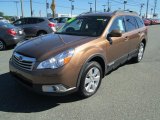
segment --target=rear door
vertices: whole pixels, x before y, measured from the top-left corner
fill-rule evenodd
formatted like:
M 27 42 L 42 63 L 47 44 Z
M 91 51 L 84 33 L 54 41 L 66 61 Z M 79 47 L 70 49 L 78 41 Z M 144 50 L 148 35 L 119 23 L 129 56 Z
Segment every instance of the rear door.
M 36 26 L 37 22 L 37 18 L 25 18 L 25 23 L 27 24 L 23 25 L 24 30 L 26 34 L 26 36 L 32 37 L 30 36 L 36 36 L 37 32 L 37 24 Z
M 137 51 L 136 50 L 139 39 L 139 36 L 140 32 L 136 21 L 135 17 L 131 16 L 125 16 L 125 20 L 126 28 L 127 33 L 126 33 L 128 37 L 129 48 L 128 51 L 130 55 L 135 54 Z

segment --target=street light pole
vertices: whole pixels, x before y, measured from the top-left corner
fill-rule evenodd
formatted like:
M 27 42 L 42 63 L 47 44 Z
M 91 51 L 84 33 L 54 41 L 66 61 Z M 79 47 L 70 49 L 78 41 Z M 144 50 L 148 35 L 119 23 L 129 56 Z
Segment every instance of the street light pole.
M 97 10 L 96 9 L 97 5 L 97 1 L 95 0 L 95 13 Z
M 153 15 L 152 14 L 153 8 L 151 8 L 151 19 Z
M 147 4 L 146 13 L 146 18 L 148 18 L 148 10 L 149 4 L 149 0 L 147 0 Z
M 106 12 L 106 5 L 102 5 L 104 8 L 104 12 Z
M 155 3 L 154 8 L 154 16 L 156 14 L 156 10 L 157 4 L 157 0 L 155 0 L 155 1 L 154 5 Z
M 47 0 L 46 1 L 46 17 L 48 13 L 47 8 L 48 10 L 48 4 Z
M 20 0 L 21 4 L 21 11 L 22 19 L 24 17 L 23 4 L 23 0 Z
M 139 15 L 140 17 L 142 13 L 142 9 L 144 5 L 144 3 L 142 3 L 140 7 L 140 15 Z
M 110 10 L 110 1 L 108 0 L 108 8 L 107 12 L 111 11 Z
M 124 11 L 126 8 L 127 0 L 124 0 Z
M 32 0 L 30 0 L 30 5 L 31 17 L 33 17 L 33 13 L 32 6 Z
M 74 0 L 69 0 L 71 3 L 71 18 L 72 16 L 73 4 Z
M 88 3 L 90 6 L 90 12 L 92 12 L 92 4 L 94 4 L 90 2 Z

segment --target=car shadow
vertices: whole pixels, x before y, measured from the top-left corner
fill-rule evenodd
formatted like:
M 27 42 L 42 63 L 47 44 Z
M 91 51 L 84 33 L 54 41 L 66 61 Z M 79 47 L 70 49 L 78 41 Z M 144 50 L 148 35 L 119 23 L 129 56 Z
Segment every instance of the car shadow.
M 14 79 L 9 73 L 5 73 L 5 74 L 0 75 L 0 111 L 6 112 L 23 113 L 27 113 L 44 111 L 58 106 L 62 103 L 67 103 L 82 100 L 80 97 L 74 94 L 65 96 L 58 97 L 50 96 L 46 96 L 37 94 L 26 89 L 17 84 Z
M 5 50 L 0 50 L 2 51 L 6 51 L 14 49 L 16 45 L 11 45 L 13 46 L 7 46 Z

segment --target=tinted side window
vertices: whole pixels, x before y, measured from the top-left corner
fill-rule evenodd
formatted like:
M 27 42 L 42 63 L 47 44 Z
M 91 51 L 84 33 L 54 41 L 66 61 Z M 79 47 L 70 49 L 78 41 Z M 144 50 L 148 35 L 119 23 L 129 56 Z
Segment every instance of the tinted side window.
M 54 20 L 58 21 L 56 22 L 59 23 L 60 23 L 60 18 L 55 18 Z
M 127 31 L 125 30 L 124 17 L 119 17 L 115 19 L 112 24 L 109 30 L 109 34 L 112 30 L 121 30 L 123 32 Z
M 26 18 L 26 23 L 29 24 L 33 24 L 33 19 L 31 18 Z
M 45 20 L 38 18 L 28 18 L 27 23 L 28 24 L 34 24 L 39 23 Z
M 17 25 L 21 25 L 25 24 L 25 20 L 23 19 L 21 19 L 16 21 L 12 24 Z
M 66 23 L 68 19 L 69 18 L 61 18 L 60 21 L 60 23 Z
M 44 19 L 38 18 L 37 19 L 37 23 L 40 23 L 44 21 Z
M 131 31 L 136 29 L 137 28 L 136 24 L 137 24 L 134 18 L 135 17 L 129 16 L 124 17 L 127 19 L 125 19 L 126 23 L 127 31 Z
M 135 17 L 138 24 L 139 28 L 144 27 L 144 22 L 142 21 L 143 20 L 138 17 Z

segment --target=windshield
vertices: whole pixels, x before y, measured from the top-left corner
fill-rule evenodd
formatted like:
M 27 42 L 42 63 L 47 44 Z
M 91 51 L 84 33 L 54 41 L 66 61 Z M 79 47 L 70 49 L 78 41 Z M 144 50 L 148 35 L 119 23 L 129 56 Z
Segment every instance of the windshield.
M 0 22 L 0 27 L 11 28 L 15 27 L 11 24 L 3 22 Z
M 85 36 L 91 36 L 96 37 L 101 35 L 105 28 L 108 23 L 108 22 L 110 18 L 106 17 L 88 16 L 84 17 L 85 16 L 81 17 L 78 17 L 73 19 L 66 24 L 55 33 L 60 34 L 74 35 Z

